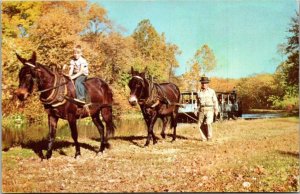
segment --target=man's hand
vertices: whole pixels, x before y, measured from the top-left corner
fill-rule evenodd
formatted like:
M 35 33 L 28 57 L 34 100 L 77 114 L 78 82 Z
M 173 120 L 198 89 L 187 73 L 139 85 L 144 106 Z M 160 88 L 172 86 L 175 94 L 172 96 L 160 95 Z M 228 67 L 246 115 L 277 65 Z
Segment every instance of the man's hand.
M 215 116 L 217 116 L 219 112 L 218 111 L 214 111 Z
M 63 70 L 67 69 L 67 65 L 65 63 L 62 68 L 62 70 Z

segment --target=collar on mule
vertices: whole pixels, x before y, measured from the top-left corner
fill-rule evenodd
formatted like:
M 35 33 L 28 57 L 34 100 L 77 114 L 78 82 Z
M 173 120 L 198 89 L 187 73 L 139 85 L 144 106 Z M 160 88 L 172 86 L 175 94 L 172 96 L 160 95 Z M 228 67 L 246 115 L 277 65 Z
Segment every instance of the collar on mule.
M 144 81 L 145 80 L 141 77 L 136 75 L 134 76 L 132 77 L 134 77 Z
M 27 62 L 24 64 L 32 67 L 36 67 L 34 64 Z

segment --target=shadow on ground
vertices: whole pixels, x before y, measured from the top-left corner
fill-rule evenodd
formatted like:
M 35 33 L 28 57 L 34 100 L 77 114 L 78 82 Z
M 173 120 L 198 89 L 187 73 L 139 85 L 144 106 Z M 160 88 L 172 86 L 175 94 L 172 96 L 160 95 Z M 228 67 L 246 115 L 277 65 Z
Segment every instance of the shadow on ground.
M 35 154 L 37 154 L 41 159 L 45 158 L 43 156 L 43 150 L 47 150 L 48 145 L 48 141 L 47 139 L 43 139 L 39 141 L 30 141 L 23 143 L 21 143 L 21 147 L 24 148 L 33 150 Z M 55 141 L 53 145 L 53 151 L 57 151 L 60 155 L 68 155 L 61 149 L 66 148 L 67 148 L 75 145 L 73 144 L 75 143 L 63 140 L 61 141 Z M 80 147 L 94 152 L 97 153 L 97 152 L 99 148 L 97 147 L 95 147 L 85 143 L 79 143 Z M 75 147 L 74 149 L 74 154 L 75 152 Z
M 278 150 L 276 151 L 282 155 L 289 156 L 297 158 L 299 158 L 299 152 L 295 152 L 287 151 Z
M 119 136 L 111 137 L 110 139 L 116 140 L 120 140 L 124 141 L 129 142 L 134 145 L 141 148 L 145 148 L 136 141 L 145 140 L 146 142 L 147 136 L 138 136 L 132 135 L 130 136 Z M 198 139 L 194 138 L 189 138 L 184 136 L 178 135 L 176 137 L 177 140 L 188 140 L 199 141 Z M 167 134 L 166 137 L 167 135 L 166 139 L 170 139 L 170 142 L 173 136 L 172 134 Z M 91 139 L 100 142 L 100 138 L 93 138 Z M 163 138 L 159 137 L 156 136 L 158 141 L 162 139 Z
M 43 150 L 47 150 L 48 144 L 48 139 L 41 139 L 43 140 L 35 141 L 29 141 L 22 143 L 21 142 L 21 147 L 26 149 L 30 149 L 34 151 L 34 152 L 38 157 L 42 159 L 44 158 L 43 151 Z M 136 136 L 132 135 L 130 136 L 118 136 L 112 137 L 109 139 L 114 140 L 120 140 L 124 141 L 129 142 L 134 145 L 141 148 L 144 148 L 144 145 L 140 145 L 137 141 L 145 140 L 146 143 L 147 136 Z M 61 149 L 72 147 L 74 147 L 74 142 L 67 141 L 63 140 L 55 140 L 53 146 L 53 152 L 57 152 L 61 155 L 62 155 L 66 156 L 67 154 Z M 83 148 L 91 151 L 97 153 L 98 153 L 99 146 L 92 146 L 88 144 L 84 143 L 79 143 L 81 148 Z M 198 139 L 194 138 L 184 137 L 186 136 L 177 135 L 176 137 L 177 141 L 180 140 L 187 140 L 198 141 Z M 171 140 L 173 136 L 172 134 L 167 134 L 165 139 L 170 139 L 170 142 L 172 142 Z M 100 142 L 100 138 L 90 138 L 95 141 Z M 157 140 L 159 141 L 163 138 L 157 136 Z M 2 150 L 5 151 L 9 151 L 9 149 L 5 149 L 7 150 Z M 75 147 L 74 149 L 74 154 L 75 152 Z

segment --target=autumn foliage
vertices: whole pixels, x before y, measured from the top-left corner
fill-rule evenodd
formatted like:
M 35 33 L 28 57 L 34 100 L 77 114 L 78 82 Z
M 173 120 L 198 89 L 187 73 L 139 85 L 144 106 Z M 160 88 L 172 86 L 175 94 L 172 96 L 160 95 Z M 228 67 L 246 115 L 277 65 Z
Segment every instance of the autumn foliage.
M 99 5 L 85 1 L 50 1 L 37 2 L 17 1 L 13 2 L 5 1 L 2 5 L 2 95 L 2 105 L 4 114 L 13 114 L 17 112 L 33 118 L 41 115 L 43 108 L 37 101 L 38 93 L 33 93 L 29 101 L 25 104 L 17 102 L 13 94 L 14 89 L 18 88 L 18 73 L 21 66 L 15 55 L 15 52 L 26 58 L 30 57 L 33 51 L 37 51 L 38 62 L 46 65 L 57 71 L 61 71 L 64 65 L 68 66 L 74 45 L 80 44 L 83 48 L 83 52 L 90 65 L 90 77 L 99 77 L 109 83 L 114 91 L 115 101 L 120 103 L 115 110 L 127 112 L 130 110 L 127 102 L 129 71 L 131 66 L 138 70 L 148 68 L 148 72 L 156 82 L 173 82 L 179 86 L 181 90 L 190 90 L 199 88 L 199 77 L 205 73 L 213 71 L 218 64 L 217 58 L 208 44 L 199 45 L 199 49 L 195 52 L 193 57 L 187 63 L 187 72 L 177 77 L 174 71 L 179 64 L 176 58 L 181 52 L 177 45 L 166 41 L 165 34 L 157 32 L 155 28 L 148 19 L 141 20 L 132 34 L 125 37 L 107 16 L 107 10 Z M 212 78 L 211 87 L 218 91 L 228 91 L 236 87 L 249 108 L 265 108 L 285 106 L 280 102 L 286 98 L 289 105 L 289 99 L 296 97 L 298 92 L 293 86 L 289 91 L 279 89 L 291 85 L 297 85 L 297 78 L 293 72 L 298 71 L 299 62 L 294 51 L 299 44 L 295 38 L 291 36 L 285 51 L 289 59 L 279 66 L 277 75 L 259 75 L 247 78 L 237 79 Z M 295 24 L 293 24 L 290 31 L 297 34 Z M 259 88 L 255 87 L 258 82 L 262 84 Z M 263 90 L 263 97 L 257 90 Z
M 3 18 L 2 22 L 3 26 L 2 61 L 3 70 L 2 85 L 4 90 L 3 95 L 3 108 L 5 113 L 22 112 L 26 106 L 25 104 L 19 104 L 14 97 L 12 92 L 18 85 L 18 74 L 21 64 L 16 60 L 15 52 L 25 57 L 29 57 L 33 51 L 36 51 L 38 56 L 38 62 L 46 65 L 57 71 L 62 71 L 63 66 L 68 66 L 73 50 L 74 45 L 80 44 L 83 48 L 84 57 L 87 59 L 90 65 L 90 77 L 99 77 L 109 83 L 114 90 L 115 101 L 121 102 L 122 109 L 126 112 L 128 108 L 127 98 L 124 94 L 128 93 L 127 85 L 129 78 L 129 72 L 131 65 L 140 70 L 147 67 L 150 74 L 159 82 L 168 81 L 169 77 L 175 77 L 173 69 L 179 65 L 175 57 L 179 52 L 178 47 L 171 43 L 166 42 L 164 34 L 159 34 L 152 25 L 149 20 L 144 20 L 137 24 L 137 28 L 131 36 L 125 37 L 118 32 L 107 17 L 105 9 L 97 4 L 92 4 L 85 1 L 67 2 L 69 1 L 63 1 L 59 2 L 4 2 L 2 8 L 3 14 Z M 37 99 L 37 95 L 35 92 L 27 104 L 33 105 Z M 38 114 L 32 114 L 31 109 L 28 116 L 34 117 L 39 115 L 39 111 L 32 111 Z M 33 107 L 38 110 L 42 110 L 41 106 Z M 10 108 L 17 107 L 18 111 Z M 118 106 L 117 110 L 121 110 Z

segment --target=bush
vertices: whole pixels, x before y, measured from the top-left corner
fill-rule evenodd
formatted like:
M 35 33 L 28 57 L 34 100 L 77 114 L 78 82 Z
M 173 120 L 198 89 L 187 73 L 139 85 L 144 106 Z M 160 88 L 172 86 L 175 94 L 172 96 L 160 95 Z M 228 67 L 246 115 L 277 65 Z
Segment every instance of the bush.
M 286 95 L 282 98 L 281 98 L 277 96 L 271 96 L 269 99 L 269 101 L 271 101 L 273 105 L 272 104 L 272 108 L 277 109 L 285 110 L 289 112 L 295 111 L 299 111 L 299 100 L 298 96 L 292 96 Z

